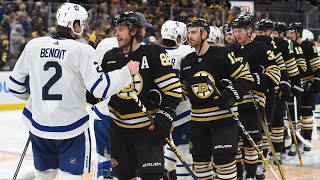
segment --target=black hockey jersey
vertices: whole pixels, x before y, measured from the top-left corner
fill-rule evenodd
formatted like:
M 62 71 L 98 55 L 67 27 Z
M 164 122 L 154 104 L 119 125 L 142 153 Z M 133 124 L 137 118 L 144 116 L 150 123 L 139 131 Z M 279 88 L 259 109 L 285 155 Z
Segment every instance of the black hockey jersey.
M 131 60 L 140 62 L 140 73 L 132 77 L 132 84 L 111 97 L 109 104 L 110 115 L 118 126 L 126 128 L 141 128 L 150 125 L 151 123 L 132 98 L 132 94 L 136 94 L 152 116 L 160 109 L 158 107 L 151 104 L 147 98 L 148 92 L 152 89 L 160 89 L 163 93 L 162 102 L 161 106 L 175 109 L 179 103 L 182 97 L 181 83 L 173 71 L 171 63 L 165 50 L 161 47 L 157 45 L 149 45 L 143 46 L 141 45 L 138 49 L 128 55 L 123 54 L 122 49 L 118 48 L 115 48 L 107 52 L 104 56 L 101 66 L 104 72 L 108 72 L 123 67 Z
M 301 77 L 302 79 L 303 73 L 304 72 L 308 71 L 307 70 L 307 64 L 304 56 L 303 51 L 301 47 L 297 42 L 290 40 L 288 40 L 289 45 L 291 50 L 293 51 L 295 58 L 295 60 L 297 64 Z
M 307 40 L 304 40 L 300 45 L 302 49 L 305 59 L 307 63 L 307 71 L 303 73 L 302 74 L 302 82 L 304 83 L 308 81 L 313 81 L 314 77 L 316 77 L 320 78 L 320 59 L 317 53 L 317 50 L 314 44 L 311 42 Z
M 254 88 L 252 92 L 262 107 L 265 107 L 266 100 L 265 89 L 274 87 L 280 84 L 280 69 L 276 63 L 274 59 L 274 54 L 271 48 L 265 44 L 257 41 L 252 41 L 252 42 L 244 46 L 238 43 L 228 47 L 235 51 L 235 56 L 242 59 L 242 63 L 248 66 L 251 73 L 263 73 L 261 76 L 261 87 Z M 243 101 L 237 104 L 243 108 L 249 107 L 247 108 L 252 108 L 253 104 L 252 98 L 250 94 L 243 95 Z M 262 68 L 264 72 L 260 72 Z
M 282 52 L 282 56 L 284 60 L 289 78 L 291 82 L 291 85 L 296 85 L 300 86 L 301 82 L 301 76 L 296 62 L 295 59 L 294 53 L 291 48 L 289 44 L 286 40 L 276 37 L 273 38 L 276 44 L 278 49 Z
M 262 36 L 256 36 L 254 40 L 260 42 L 261 42 L 269 46 L 273 50 L 274 54 L 274 58 L 277 63 L 278 67 L 279 66 L 281 73 L 281 80 L 286 81 L 288 81 L 288 75 L 286 67 L 286 65 L 283 58 L 282 53 L 279 48 L 278 46 L 272 37 L 268 36 L 260 35 Z
M 199 56 L 194 52 L 187 55 L 182 61 L 180 78 L 181 82 L 185 82 L 202 76 L 206 77 L 215 84 L 218 89 L 222 90 L 223 88 L 219 82 L 223 79 L 228 79 L 232 81 L 235 89 L 237 90 L 240 96 L 244 95 L 250 90 L 253 83 L 253 79 L 248 69 L 239 61 L 235 60 L 233 53 L 230 49 L 223 47 L 210 47 L 204 55 Z M 207 82 L 197 83 L 191 86 L 186 83 L 184 83 L 185 87 L 184 87 L 189 95 L 191 104 L 191 120 L 197 122 L 202 122 L 202 124 L 213 123 L 224 123 L 223 119 L 233 117 L 227 110 L 223 110 L 219 108 L 214 100 L 217 95 L 213 88 Z M 232 109 L 237 113 L 237 108 L 235 105 Z M 190 97 L 194 95 L 194 98 Z

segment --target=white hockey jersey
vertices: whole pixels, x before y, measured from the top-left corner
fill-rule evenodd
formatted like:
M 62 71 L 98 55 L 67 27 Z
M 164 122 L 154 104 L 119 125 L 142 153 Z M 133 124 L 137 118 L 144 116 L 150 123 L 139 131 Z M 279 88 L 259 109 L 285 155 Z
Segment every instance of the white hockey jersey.
M 196 51 L 191 46 L 187 45 L 181 45 L 177 48 L 165 48 L 167 52 L 169 57 L 171 60 L 174 72 L 176 73 L 178 77 L 180 76 L 181 62 L 181 61 L 184 57 L 190 53 Z M 176 127 L 179 126 L 191 120 L 190 111 L 191 113 L 191 105 L 189 100 L 188 99 L 180 103 L 176 109 L 177 118 L 176 119 L 173 123 L 175 128 Z
M 101 62 L 106 52 L 116 47 L 118 47 L 118 42 L 116 38 L 117 37 L 109 37 L 111 38 L 106 38 L 101 41 L 97 46 L 96 48 L 96 52 L 98 56 L 99 62 L 97 63 L 101 64 Z
M 57 39 L 48 36 L 34 39 L 27 44 L 16 64 L 10 76 L 9 89 L 17 97 L 27 100 L 26 106 L 23 111 L 23 118 L 31 132 L 37 136 L 48 139 L 66 139 L 74 137 L 82 133 L 89 126 L 88 122 L 89 116 L 86 110 L 86 88 L 97 98 L 106 98 L 111 96 L 130 84 L 132 80 L 131 78 L 130 71 L 126 66 L 121 69 L 106 74 L 102 73 L 101 68 L 98 64 L 93 62 L 98 62 L 98 57 L 91 46 L 68 39 L 61 38 Z
M 102 101 L 94 105 L 92 109 L 93 109 L 92 113 L 91 115 L 93 119 L 98 120 L 106 120 L 111 118 L 108 106 L 108 104 L 110 100 L 110 98 L 107 98 Z M 98 57 L 98 62 L 100 66 L 106 52 L 116 47 L 118 47 L 118 42 L 116 38 L 114 37 L 110 37 L 112 38 L 106 38 L 101 41 L 97 46 L 96 49 L 96 53 Z

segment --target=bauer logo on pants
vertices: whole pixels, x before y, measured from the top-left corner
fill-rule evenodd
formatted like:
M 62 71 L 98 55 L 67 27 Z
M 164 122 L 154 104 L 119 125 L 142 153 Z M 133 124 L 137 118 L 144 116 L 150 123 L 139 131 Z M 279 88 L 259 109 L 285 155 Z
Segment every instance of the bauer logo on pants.
M 227 149 L 232 148 L 232 145 L 217 145 L 213 148 L 216 149 Z
M 161 163 L 159 162 L 149 162 L 147 163 L 143 163 L 142 167 L 152 167 L 161 166 Z

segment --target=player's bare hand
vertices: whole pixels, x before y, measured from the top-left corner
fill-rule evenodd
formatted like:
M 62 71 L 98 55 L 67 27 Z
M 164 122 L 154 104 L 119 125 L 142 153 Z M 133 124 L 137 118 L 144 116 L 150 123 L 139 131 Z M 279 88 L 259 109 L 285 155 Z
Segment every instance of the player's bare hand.
M 132 61 L 128 62 L 126 66 L 129 68 L 131 75 L 134 75 L 139 73 L 139 69 L 140 63 L 138 61 L 134 61 L 130 60 Z

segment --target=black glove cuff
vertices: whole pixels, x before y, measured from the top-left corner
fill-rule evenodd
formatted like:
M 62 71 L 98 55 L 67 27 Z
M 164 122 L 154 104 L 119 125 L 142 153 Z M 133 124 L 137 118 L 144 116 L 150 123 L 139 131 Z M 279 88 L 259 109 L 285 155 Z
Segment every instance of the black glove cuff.
M 241 98 L 239 94 L 235 88 L 231 85 L 230 85 L 225 88 L 229 90 L 230 90 L 230 91 L 233 95 L 235 99 L 236 100 L 240 100 Z
M 280 85 L 285 85 L 289 87 L 290 88 L 291 88 L 291 84 L 289 82 L 285 81 L 280 81 Z
M 172 108 L 166 107 L 164 108 L 162 109 L 164 110 L 160 109 L 157 113 L 157 114 L 161 114 L 165 116 L 166 116 L 172 123 L 175 119 L 172 113 L 176 113 L 171 109 Z
M 259 74 L 258 73 L 254 73 L 252 74 L 256 85 L 259 85 L 257 86 L 261 85 L 261 79 Z
M 304 90 L 303 88 L 298 86 L 299 85 L 294 85 L 293 88 L 294 89 L 302 93 Z

